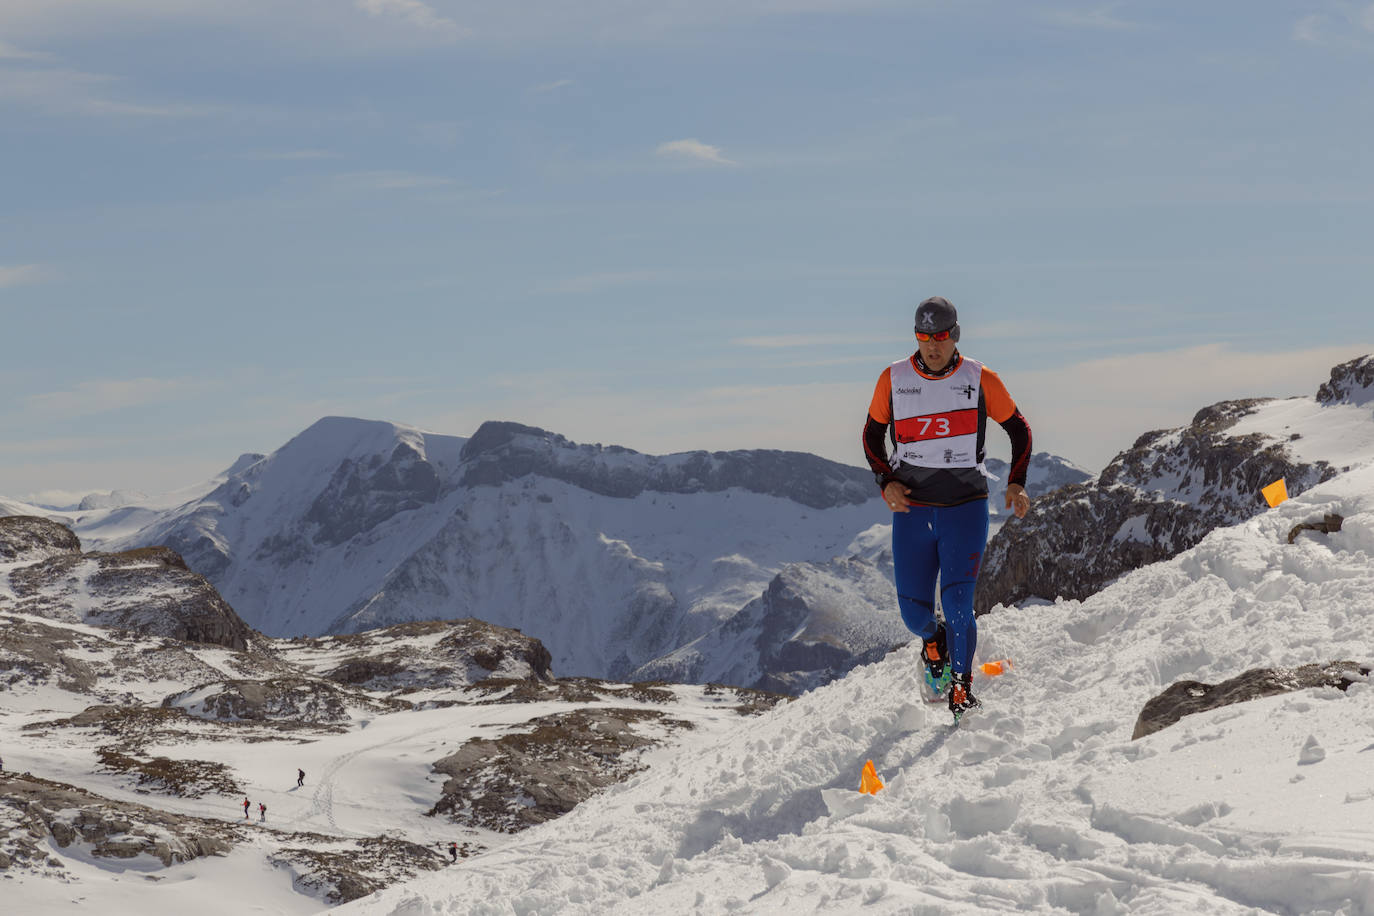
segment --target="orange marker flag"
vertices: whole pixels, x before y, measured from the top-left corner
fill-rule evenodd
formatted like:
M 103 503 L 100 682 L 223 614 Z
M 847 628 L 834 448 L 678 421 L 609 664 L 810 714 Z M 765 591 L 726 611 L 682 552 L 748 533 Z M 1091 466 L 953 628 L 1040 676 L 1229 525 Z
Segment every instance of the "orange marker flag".
M 980 664 L 980 669 L 985 675 L 992 676 L 997 676 L 1011 670 L 1013 666 L 1011 659 L 1001 659 Z
M 870 758 L 866 763 L 862 771 L 860 790 L 862 793 L 874 795 L 885 786 L 877 775 L 873 762 Z
M 1281 478 L 1262 489 L 1262 493 L 1270 507 L 1275 507 L 1288 499 L 1285 478 Z

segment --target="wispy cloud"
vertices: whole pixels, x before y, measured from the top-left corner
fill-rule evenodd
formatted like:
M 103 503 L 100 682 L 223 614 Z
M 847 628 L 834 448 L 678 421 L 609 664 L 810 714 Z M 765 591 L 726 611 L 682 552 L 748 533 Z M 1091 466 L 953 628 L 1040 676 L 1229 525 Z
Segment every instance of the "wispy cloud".
M 574 82 L 570 79 L 562 79 L 552 82 L 533 86 L 529 91 L 533 93 L 550 93 L 570 85 Z
M 1295 40 L 1308 43 L 1320 43 L 1322 28 L 1326 17 L 1320 14 L 1314 14 L 1303 17 L 1294 25 L 1292 36 Z
M 0 60 L 45 61 L 53 60 L 52 55 L 46 52 L 35 52 L 16 47 L 4 41 L 0 41 Z
M 119 79 L 112 76 L 56 67 L 11 67 L 0 70 L 0 100 L 29 106 L 50 113 L 100 116 L 175 117 L 200 116 L 210 113 L 208 108 L 179 104 L 159 104 L 131 101 L 115 96 Z
M 29 396 L 26 401 L 27 408 L 35 412 L 48 415 L 56 414 L 72 416 L 87 415 L 183 399 L 203 390 L 205 384 L 193 378 L 145 378 L 94 380 L 82 382 L 68 389 Z
M 356 0 L 355 6 L 375 18 L 392 19 L 415 27 L 443 38 L 454 39 L 467 35 L 469 31 L 455 22 L 440 15 L 435 9 L 419 0 Z
M 730 345 L 750 348 L 773 349 L 882 344 L 890 342 L 890 337 L 873 335 L 811 334 L 809 335 L 781 335 L 733 338 L 729 341 Z
M 281 151 L 277 152 L 263 151 L 252 152 L 241 154 L 239 158 L 257 161 L 302 161 L 335 159 L 340 158 L 340 154 L 325 150 L 304 149 L 304 150 Z
M 572 294 L 594 293 L 613 289 L 664 281 L 666 275 L 661 272 L 649 270 L 639 271 L 612 271 L 587 274 L 562 279 L 537 287 L 537 293 Z
M 452 179 L 440 176 L 428 175 L 396 170 L 378 170 L 340 174 L 333 177 L 332 182 L 337 189 L 348 191 L 389 191 L 447 187 L 454 183 Z
M 1052 22 L 1065 27 L 1105 30 L 1131 30 L 1141 28 L 1141 24 L 1118 17 L 1115 12 L 1122 4 L 1114 3 L 1086 10 L 1054 10 L 1047 13 L 1047 18 Z
M 34 264 L 29 265 L 7 266 L 0 266 L 0 288 L 34 284 L 42 282 L 50 277 L 50 272 L 40 265 Z
M 657 155 L 668 158 L 697 162 L 714 165 L 725 165 L 729 166 L 738 164 L 724 157 L 720 147 L 706 144 L 693 138 L 665 142 L 659 145 L 656 150 Z

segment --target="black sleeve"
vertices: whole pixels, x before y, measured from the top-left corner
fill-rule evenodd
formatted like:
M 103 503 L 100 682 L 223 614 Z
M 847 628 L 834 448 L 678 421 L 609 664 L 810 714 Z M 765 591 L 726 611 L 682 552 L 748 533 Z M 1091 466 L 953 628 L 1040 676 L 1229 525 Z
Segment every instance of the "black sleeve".
M 1018 407 L 1010 418 L 1000 423 L 1010 439 L 1012 454 L 1008 483 L 1025 486 L 1032 445 L 1032 434 L 1028 423 Z
M 881 423 L 868 416 L 863 433 L 863 441 L 865 456 L 868 464 L 874 473 L 877 483 L 880 489 L 896 478 L 889 463 L 887 451 L 887 432 L 890 424 Z

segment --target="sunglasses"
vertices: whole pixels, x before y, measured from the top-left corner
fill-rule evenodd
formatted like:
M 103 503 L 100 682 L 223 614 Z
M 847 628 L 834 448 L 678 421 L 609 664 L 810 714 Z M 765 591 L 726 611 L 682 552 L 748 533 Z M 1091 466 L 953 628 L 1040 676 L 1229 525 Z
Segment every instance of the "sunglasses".
M 951 333 L 950 329 L 932 333 L 916 332 L 917 341 L 924 342 L 932 340 L 939 342 L 943 342 L 950 339 Z

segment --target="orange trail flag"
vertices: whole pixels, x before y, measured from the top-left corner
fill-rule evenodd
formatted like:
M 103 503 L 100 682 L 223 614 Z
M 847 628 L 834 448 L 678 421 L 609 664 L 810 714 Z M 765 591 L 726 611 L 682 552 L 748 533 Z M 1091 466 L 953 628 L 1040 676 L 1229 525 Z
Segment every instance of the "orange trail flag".
M 863 767 L 861 779 L 860 792 L 867 794 L 875 794 L 885 786 L 877 775 L 873 762 L 870 758 Z
M 1281 478 L 1262 489 L 1262 493 L 1270 507 L 1275 507 L 1288 499 L 1288 494 L 1286 488 L 1286 482 L 1285 478 Z

